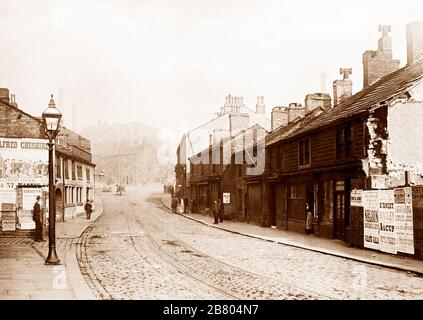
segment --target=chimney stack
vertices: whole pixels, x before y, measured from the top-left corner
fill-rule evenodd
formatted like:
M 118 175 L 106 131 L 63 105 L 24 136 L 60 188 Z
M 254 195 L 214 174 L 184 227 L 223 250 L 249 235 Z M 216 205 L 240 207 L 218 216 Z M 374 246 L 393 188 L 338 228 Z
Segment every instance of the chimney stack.
M 1 101 L 6 103 L 8 104 L 10 103 L 9 94 L 9 90 L 6 88 L 0 88 L 0 99 Z
M 299 117 L 304 117 L 305 113 L 305 107 L 304 107 L 299 103 L 289 103 L 288 110 L 288 122 L 292 122 L 294 120 Z
M 352 69 L 350 68 L 340 68 L 340 72 L 343 76 L 343 80 L 335 80 L 333 83 L 333 102 L 334 106 L 338 105 L 339 104 L 344 100 L 347 98 L 352 96 L 352 82 L 349 78 L 349 75 L 353 74 L 352 73 Z
M 17 108 L 18 108 L 18 104 L 16 102 L 15 94 L 11 94 L 10 96 L 11 100 L 10 98 L 10 104 Z
M 408 66 L 413 64 L 423 57 L 423 21 L 416 21 L 409 23 L 406 27 L 407 49 L 407 64 Z
M 326 110 L 331 108 L 331 98 L 329 94 L 325 93 L 313 93 L 315 94 L 310 94 L 306 95 L 305 100 L 305 113 L 308 113 L 313 110 L 317 108 L 322 108 Z
M 272 109 L 271 116 L 271 129 L 272 131 L 278 128 L 278 127 L 285 126 L 288 124 L 289 120 L 288 108 L 286 107 L 277 106 Z
M 386 75 L 391 73 L 399 69 L 400 61 L 392 59 L 392 39 L 387 33 L 391 31 L 391 27 L 388 25 L 379 25 L 379 31 L 382 32 L 382 36 L 378 41 L 378 51 L 373 51 L 369 50 L 363 53 L 363 87 L 366 87 L 376 82 L 381 78 Z
M 265 107 L 264 100 L 264 96 L 257 96 L 256 113 L 259 114 L 265 114 Z

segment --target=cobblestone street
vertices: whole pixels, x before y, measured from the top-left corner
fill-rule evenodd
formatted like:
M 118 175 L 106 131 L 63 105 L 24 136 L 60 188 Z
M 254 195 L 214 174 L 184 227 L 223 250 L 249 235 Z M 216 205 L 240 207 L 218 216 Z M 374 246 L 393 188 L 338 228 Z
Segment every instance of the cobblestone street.
M 84 232 L 76 245 L 78 262 L 84 278 L 99 299 L 421 299 L 423 295 L 423 278 L 410 273 L 388 269 L 333 256 L 277 244 L 230 233 L 210 227 L 171 213 L 161 205 L 159 190 L 143 187 L 131 188 L 122 196 L 110 193 L 103 193 L 104 214 Z

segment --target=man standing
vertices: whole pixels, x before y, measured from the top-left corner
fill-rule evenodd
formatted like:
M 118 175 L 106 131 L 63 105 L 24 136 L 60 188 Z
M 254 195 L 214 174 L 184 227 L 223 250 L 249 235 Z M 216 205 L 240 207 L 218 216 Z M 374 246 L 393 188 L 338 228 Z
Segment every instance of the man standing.
M 212 208 L 212 212 L 214 219 L 214 224 L 218 224 L 219 220 L 219 212 L 220 210 L 219 205 L 217 201 L 214 201 L 213 204 Z
M 92 211 L 92 206 L 88 199 L 87 199 L 84 209 L 85 209 L 87 218 L 89 221 Z
M 39 196 L 37 196 L 36 201 L 33 208 L 33 219 L 35 223 L 36 229 L 35 228 L 34 240 L 37 242 L 43 241 L 42 232 L 42 228 L 41 209 L 41 197 Z
M 309 235 L 313 233 L 313 215 L 311 207 L 310 207 L 309 203 L 306 203 L 306 224 L 305 222 L 306 234 L 308 234 Z

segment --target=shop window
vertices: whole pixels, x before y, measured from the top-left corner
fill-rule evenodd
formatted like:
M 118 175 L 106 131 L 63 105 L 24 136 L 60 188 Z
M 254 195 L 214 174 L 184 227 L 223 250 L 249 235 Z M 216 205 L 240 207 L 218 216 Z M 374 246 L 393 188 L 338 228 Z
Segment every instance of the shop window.
M 299 152 L 298 155 L 299 155 L 298 159 L 298 163 L 300 167 L 303 166 L 309 166 L 310 164 L 310 139 L 305 139 L 300 141 L 299 142 L 298 148 Z

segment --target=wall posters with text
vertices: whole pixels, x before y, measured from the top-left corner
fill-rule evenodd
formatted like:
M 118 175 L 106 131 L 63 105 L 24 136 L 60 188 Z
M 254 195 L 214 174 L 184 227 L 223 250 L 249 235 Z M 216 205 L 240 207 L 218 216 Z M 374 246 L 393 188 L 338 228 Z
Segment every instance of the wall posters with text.
M 379 227 L 380 250 L 384 252 L 395 254 L 397 253 L 397 239 L 395 222 L 394 201 L 394 190 L 378 190 L 379 216 Z
M 366 190 L 362 192 L 363 209 L 364 215 L 364 247 L 372 249 L 379 250 L 380 248 L 379 230 L 378 199 L 378 190 Z
M 394 191 L 395 203 L 394 201 L 395 221 L 397 237 L 397 251 L 410 254 L 414 254 L 414 241 L 413 220 L 412 193 L 410 186 L 405 188 L 395 188 Z

